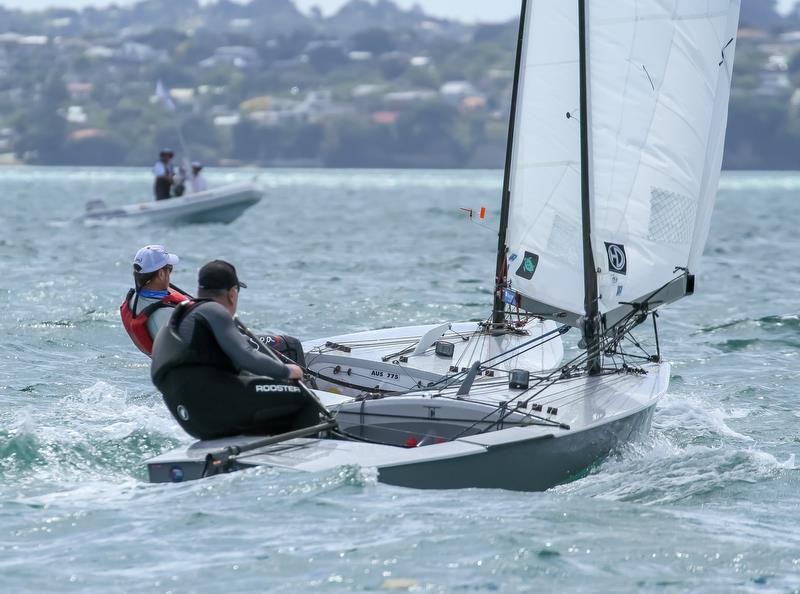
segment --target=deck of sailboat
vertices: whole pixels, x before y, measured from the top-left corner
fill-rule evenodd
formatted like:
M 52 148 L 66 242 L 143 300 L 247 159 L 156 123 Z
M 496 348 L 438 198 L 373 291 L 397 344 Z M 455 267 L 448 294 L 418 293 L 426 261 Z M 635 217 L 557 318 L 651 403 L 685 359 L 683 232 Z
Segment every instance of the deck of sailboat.
M 504 380 L 487 378 L 476 381 L 468 396 L 457 396 L 455 389 L 412 393 L 367 402 L 405 403 L 425 419 L 430 407 L 458 398 L 459 403 L 486 404 L 486 410 L 495 410 L 500 402 L 515 403 L 519 397 L 533 397 L 530 403 L 543 405 L 542 412 L 526 407 L 528 424 L 519 424 L 419 447 L 404 447 L 340 439 L 306 438 L 294 439 L 255 450 L 237 459 L 237 467 L 264 466 L 293 471 L 316 472 L 352 465 L 376 469 L 380 481 L 419 488 L 500 487 L 519 489 L 548 488 L 633 436 L 647 430 L 654 406 L 667 387 L 669 379 L 669 364 L 648 364 L 646 374 L 625 372 L 593 377 L 585 375 L 550 382 L 538 395 L 536 388 L 526 391 L 509 389 Z M 206 454 L 233 445 L 245 445 L 259 440 L 255 436 L 239 437 L 201 442 L 171 451 L 148 461 L 152 481 L 162 481 L 172 469 L 178 467 L 186 478 L 199 478 L 204 469 Z M 336 415 L 349 401 L 339 398 L 339 404 L 328 407 Z M 546 466 L 542 459 L 558 453 L 566 458 L 562 461 L 550 460 Z M 380 412 L 367 409 L 365 419 L 380 418 Z M 456 472 L 456 466 L 470 464 L 471 472 Z M 548 415 L 547 406 L 559 409 Z
M 498 336 L 490 334 L 479 322 L 458 322 L 384 329 L 336 336 L 304 342 L 303 346 L 309 368 L 324 377 L 369 389 L 400 392 L 428 387 L 432 383 L 437 383 L 442 377 L 470 366 L 473 361 L 484 361 L 497 358 L 494 364 L 500 370 L 523 368 L 535 372 L 554 368 L 563 358 L 563 348 L 555 322 L 532 320 L 523 331 Z M 445 357 L 436 354 L 433 343 L 436 339 L 453 345 L 453 356 Z M 422 343 L 422 348 L 415 355 L 415 349 Z M 545 339 L 535 340 L 545 334 Z M 526 344 L 537 348 L 526 348 Z

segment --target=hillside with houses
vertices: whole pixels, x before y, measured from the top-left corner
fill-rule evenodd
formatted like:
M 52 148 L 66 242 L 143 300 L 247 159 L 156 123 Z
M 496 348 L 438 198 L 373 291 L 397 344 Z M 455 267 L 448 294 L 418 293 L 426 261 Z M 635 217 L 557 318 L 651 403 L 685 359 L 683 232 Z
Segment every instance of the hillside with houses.
M 405 11 L 388 0 L 352 0 L 332 16 L 300 12 L 290 0 L 252 0 L 248 5 L 222 0 L 209 4 L 191 0 L 145 0 L 129 7 L 31 12 L 0 9 L 0 164 L 144 165 L 152 162 L 159 146 L 180 147 L 179 128 L 193 157 L 215 165 L 462 168 L 503 166 L 513 70 L 517 22 L 471 25 L 431 17 L 417 8 Z M 743 0 L 725 165 L 734 169 L 796 169 L 800 131 L 800 13 L 778 16 L 769 0 Z M 155 92 L 160 80 L 164 91 Z

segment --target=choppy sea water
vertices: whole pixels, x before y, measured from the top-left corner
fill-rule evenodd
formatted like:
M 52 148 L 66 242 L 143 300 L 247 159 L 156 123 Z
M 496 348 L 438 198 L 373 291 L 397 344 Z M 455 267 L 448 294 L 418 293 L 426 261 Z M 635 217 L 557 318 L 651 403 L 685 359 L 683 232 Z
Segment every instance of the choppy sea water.
M 146 171 L 42 168 L 0 169 L 0 575 L 1 592 L 669 592 L 800 592 L 800 405 L 800 264 L 800 174 L 725 174 L 696 295 L 665 310 L 661 317 L 662 349 L 674 366 L 670 391 L 657 408 L 652 432 L 645 442 L 626 447 L 574 482 L 540 494 L 484 490 L 417 491 L 378 484 L 369 469 L 349 468 L 318 475 L 299 475 L 258 469 L 194 483 L 163 485 L 146 484 L 143 459 L 188 440 L 168 414 L 148 380 L 147 361 L 131 345 L 120 325 L 117 308 L 129 285 L 130 262 L 138 246 L 162 242 L 183 258 L 172 279 L 190 289 L 199 265 L 217 256 L 233 261 L 249 285 L 240 300 L 242 318 L 255 328 L 281 329 L 305 338 L 378 327 L 486 317 L 490 299 L 500 178 L 499 172 L 258 171 L 267 197 L 235 224 L 176 227 L 86 227 L 69 222 L 90 198 L 118 204 L 146 199 L 150 183 Z M 458 208 L 488 206 L 486 226 L 467 222 Z M 245 179 L 255 172 L 211 172 L 211 183 Z

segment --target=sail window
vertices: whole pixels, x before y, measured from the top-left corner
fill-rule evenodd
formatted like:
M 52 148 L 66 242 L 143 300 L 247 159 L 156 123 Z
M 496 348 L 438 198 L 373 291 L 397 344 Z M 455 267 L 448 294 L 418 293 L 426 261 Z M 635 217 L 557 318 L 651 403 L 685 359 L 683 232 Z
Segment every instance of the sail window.
M 648 238 L 653 241 L 667 243 L 689 243 L 694 230 L 697 207 L 696 201 L 689 197 L 662 188 L 652 187 L 651 192 L 649 229 Z

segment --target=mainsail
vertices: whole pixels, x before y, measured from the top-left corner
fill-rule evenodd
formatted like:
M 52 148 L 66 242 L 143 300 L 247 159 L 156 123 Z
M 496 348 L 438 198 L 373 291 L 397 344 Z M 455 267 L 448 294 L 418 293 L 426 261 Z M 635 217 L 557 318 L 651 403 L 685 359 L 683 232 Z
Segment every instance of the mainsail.
M 653 306 L 691 292 L 685 271 L 693 271 L 705 244 L 720 173 L 740 0 L 528 0 L 522 16 L 525 25 L 519 63 L 508 189 L 506 244 L 506 301 L 532 312 L 575 324 L 586 312 L 584 297 L 587 293 L 583 267 L 584 225 L 581 216 L 581 173 L 588 173 L 591 253 L 597 270 L 586 278 L 595 279 L 599 313 L 607 316 L 607 326 L 631 309 L 628 303 L 642 301 L 654 293 Z M 580 35 L 586 47 L 585 88 L 581 89 Z M 581 161 L 581 123 L 588 123 L 584 140 L 589 162 Z M 586 94 L 586 114 L 580 110 L 581 91 Z

